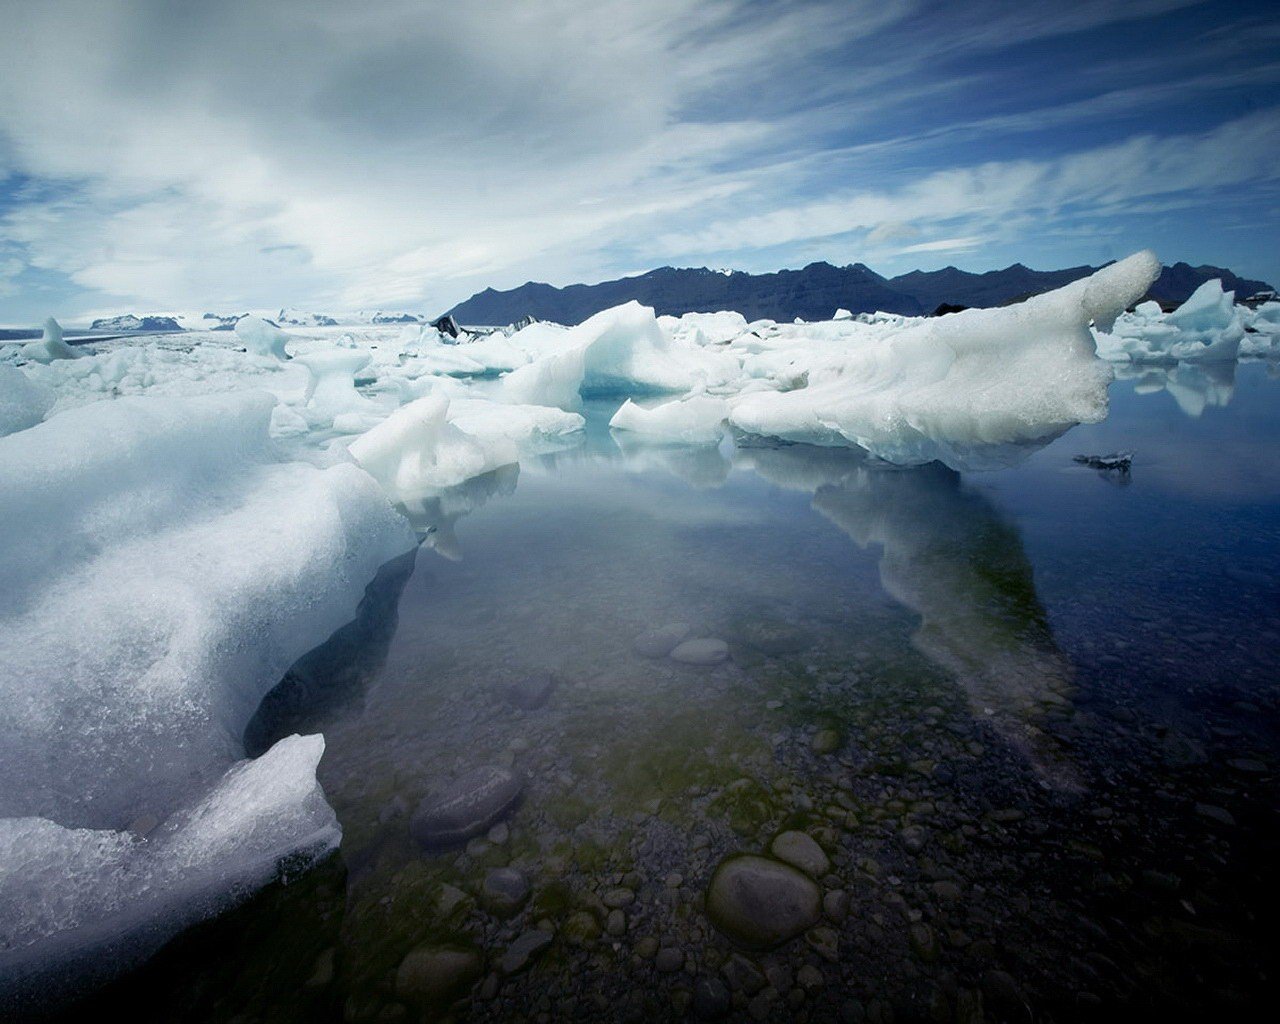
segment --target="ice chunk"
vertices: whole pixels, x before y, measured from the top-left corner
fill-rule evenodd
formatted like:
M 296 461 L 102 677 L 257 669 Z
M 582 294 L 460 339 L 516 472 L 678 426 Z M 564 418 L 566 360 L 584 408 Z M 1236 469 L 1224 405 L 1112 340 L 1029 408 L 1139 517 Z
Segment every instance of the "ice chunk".
M 581 395 L 681 392 L 705 385 L 722 385 L 740 375 L 740 361 L 727 352 L 710 350 L 688 339 L 672 340 L 662 329 L 650 308 L 633 301 L 601 312 L 568 331 L 537 323 L 513 335 L 510 343 L 525 347 L 535 358 L 503 379 L 503 395 L 508 401 L 576 409 Z M 743 320 L 735 314 L 714 314 L 732 320 L 736 329 Z
M 580 346 L 569 346 L 560 351 L 549 353 L 515 370 L 502 379 L 500 394 L 503 400 L 513 404 L 531 404 L 557 407 L 566 410 L 573 410 L 581 407 L 581 390 L 585 374 L 585 349 Z
M 1241 307 L 1242 316 L 1248 316 L 1245 325 L 1249 331 L 1242 340 L 1240 351 L 1242 355 L 1273 357 L 1280 355 L 1280 302 L 1270 300 L 1248 313 Z
M 523 451 L 542 453 L 561 449 L 580 440 L 577 436 L 585 426 L 585 419 L 578 414 L 547 406 L 502 404 L 474 398 L 452 398 L 447 419 L 464 432 L 486 443 L 496 443 L 498 438 L 514 442 Z
M 1001 309 L 971 310 L 874 331 L 863 343 L 844 347 L 840 366 L 828 363 L 820 375 L 808 374 L 806 384 L 787 391 L 764 391 L 731 399 L 730 423 L 745 432 L 824 444 L 856 444 L 890 461 L 909 464 L 939 459 L 955 467 L 980 468 L 1005 462 L 1033 443 L 1046 441 L 1078 422 L 1095 422 L 1106 416 L 1109 370 L 1095 359 L 1090 321 L 1109 319 L 1145 292 L 1160 270 L 1153 254 L 1145 251 L 1058 290 Z
M 285 347 L 291 336 L 273 324 L 259 317 L 248 315 L 242 317 L 236 322 L 234 330 L 236 336 L 250 354 L 283 360 L 288 358 Z
M 348 414 L 366 415 L 380 411 L 378 405 L 357 392 L 353 376 L 371 362 L 371 353 L 366 350 L 342 347 L 326 347 L 295 355 L 295 361 L 306 367 L 310 374 L 305 396 L 305 404 L 309 419 L 316 424 L 334 424 L 335 418 Z
M 20 1004 L 54 982 L 54 991 L 66 994 L 67 975 L 122 969 L 148 955 L 182 927 L 233 902 L 273 877 L 281 857 L 312 858 L 337 846 L 342 833 L 316 779 L 316 768 L 324 748 L 322 736 L 292 736 L 280 741 L 258 759 L 237 763 L 199 803 L 174 815 L 144 839 L 127 831 L 65 827 L 40 817 L 0 819 L 0 921 L 0 999 Z M 74 935 L 74 947 L 55 938 Z
M 20 369 L 7 365 L 0 365 L 0 436 L 27 429 L 42 420 L 54 404 L 55 396 L 50 389 L 32 380 Z
M 1145 302 L 1136 307 L 1133 312 L 1118 317 L 1109 330 L 1097 332 L 1097 347 L 1099 355 L 1109 360 L 1139 363 L 1162 363 L 1185 362 L 1213 363 L 1232 362 L 1238 358 L 1245 335 L 1244 309 L 1234 305 L 1234 292 L 1223 291 L 1219 278 L 1204 282 L 1179 308 L 1165 315 L 1156 302 Z
M 319 747 L 283 748 L 281 762 L 253 763 L 236 776 L 232 796 L 216 797 L 230 767 L 243 756 L 242 732 L 263 698 L 296 659 L 350 619 L 377 567 L 415 544 L 412 532 L 368 475 L 349 463 L 322 470 L 302 463 L 280 463 L 267 433 L 274 399 L 264 393 L 243 393 L 194 398 L 125 398 L 66 411 L 0 441 L 0 520 L 12 525 L 0 542 L 0 804 L 0 844 L 0 874 L 5 892 L 0 910 L 0 944 L 9 965 L 48 958 L 101 936 L 130 929 L 173 899 L 186 907 L 186 878 L 214 886 L 260 868 L 260 857 L 311 843 L 332 824 L 315 804 L 313 770 Z M 119 830 L 144 814 L 172 824 L 142 861 Z M 12 864 L 36 855 L 44 870 L 37 879 Z M 145 898 L 134 899 L 135 871 L 148 880 Z M 77 921 L 93 921 L 92 928 L 68 931 Z
M 428 395 L 396 410 L 386 420 L 355 440 L 348 449 L 357 462 L 378 481 L 395 501 L 412 501 L 518 461 L 517 446 L 507 438 L 490 436 L 482 440 L 467 433 L 448 422 L 450 400 L 443 395 Z
M 628 398 L 609 422 L 610 428 L 629 431 L 653 440 L 699 444 L 718 442 L 724 435 L 729 406 L 726 400 L 702 394 L 693 395 L 651 407 L 640 406 Z
M 24 359 L 39 363 L 50 363 L 56 360 L 77 358 L 82 355 L 64 341 L 62 328 L 54 318 L 50 317 L 45 321 L 41 339 L 27 344 L 22 347 L 20 354 Z

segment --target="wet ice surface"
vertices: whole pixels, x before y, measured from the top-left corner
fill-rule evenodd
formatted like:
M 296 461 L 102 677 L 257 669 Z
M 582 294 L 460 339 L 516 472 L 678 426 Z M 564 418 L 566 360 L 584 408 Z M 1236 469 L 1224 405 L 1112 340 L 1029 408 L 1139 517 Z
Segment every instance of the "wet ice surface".
M 1262 365 L 1241 365 L 1230 380 L 1157 369 L 1113 385 L 1110 418 L 1069 432 L 1013 470 L 962 476 L 936 464 L 899 470 L 848 451 L 789 445 L 734 449 L 647 446 L 606 430 L 617 403 L 590 406 L 586 440 L 413 511 L 427 546 L 383 569 L 356 621 L 299 663 L 265 704 L 245 735 L 250 754 L 293 732 L 324 732 L 327 746 L 318 775 L 345 833 L 335 860 L 181 940 L 151 966 L 98 998 L 152 1018 L 410 1020 L 453 1012 L 456 1020 L 644 1020 L 718 1015 L 767 1020 L 1095 1020 L 1100 1012 L 1245 1013 L 1264 995 L 1276 950 L 1273 918 L 1280 613 L 1280 386 Z M 710 924 L 705 896 L 715 868 L 733 853 L 763 854 L 787 830 L 808 834 L 830 863 L 815 869 L 823 915 L 774 950 L 741 950 Z M 511 771 L 523 784 L 518 800 L 468 843 L 424 850 L 409 827 L 418 805 L 476 768 Z M 636 653 L 637 637 L 673 624 L 680 638 L 724 640 L 730 657 L 707 666 Z M 1074 464 L 1074 454 L 1136 453 L 1128 476 Z

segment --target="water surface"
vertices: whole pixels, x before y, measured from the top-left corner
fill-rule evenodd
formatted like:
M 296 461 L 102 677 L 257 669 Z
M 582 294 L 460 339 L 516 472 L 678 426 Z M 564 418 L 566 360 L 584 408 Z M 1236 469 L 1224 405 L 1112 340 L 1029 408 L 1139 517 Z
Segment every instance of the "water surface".
M 326 734 L 320 780 L 345 829 L 339 856 L 177 941 L 149 967 L 93 1001 L 145 1019 L 398 1021 L 446 1017 L 447 1006 L 408 991 L 401 962 L 420 947 L 471 951 L 481 968 L 457 987 L 453 1020 L 658 1020 L 720 1010 L 756 1020 L 1088 1020 L 1134 1014 L 1251 1016 L 1273 981 L 1277 725 L 1280 721 L 1280 384 L 1265 365 L 1242 365 L 1236 372 L 1155 371 L 1116 382 L 1106 422 L 1073 430 L 1008 471 L 961 475 L 937 464 L 901 470 L 852 451 L 788 445 L 688 449 L 627 443 L 604 426 L 617 403 L 593 405 L 585 441 L 410 510 L 427 541 L 419 552 L 384 568 L 356 621 L 302 661 L 267 700 L 245 737 L 251 753 L 296 730 Z M 708 923 L 703 897 L 714 867 L 734 852 L 761 852 L 786 828 L 807 832 L 829 856 L 824 920 L 801 937 L 769 953 L 739 951 Z M 481 764 L 511 767 L 525 780 L 522 801 L 490 836 L 448 850 L 421 850 L 408 831 L 412 809 L 447 781 Z M 637 655 L 636 636 L 672 622 L 729 644 L 731 658 L 710 668 Z M 499 866 L 519 870 L 532 893 L 513 913 L 485 897 L 485 876 Z M 502 955 L 531 929 L 556 936 L 527 966 L 505 974 Z M 540 707 L 521 707 L 509 687 L 544 672 L 556 683 Z M 1089 470 L 1072 456 L 1132 450 L 1129 474 Z

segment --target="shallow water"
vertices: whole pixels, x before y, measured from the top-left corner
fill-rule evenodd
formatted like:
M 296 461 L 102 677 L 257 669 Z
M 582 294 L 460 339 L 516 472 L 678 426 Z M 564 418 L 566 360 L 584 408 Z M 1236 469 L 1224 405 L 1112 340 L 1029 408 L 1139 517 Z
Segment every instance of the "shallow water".
M 1008 471 L 964 476 L 937 465 L 898 470 L 849 451 L 786 446 L 698 449 L 619 445 L 605 426 L 614 405 L 593 405 L 585 442 L 411 511 L 425 547 L 383 570 L 355 622 L 301 661 L 266 702 L 245 737 L 252 754 L 291 731 L 325 733 L 320 779 L 345 831 L 339 856 L 177 941 L 154 962 L 77 1011 L 123 1008 L 140 1019 L 397 1021 L 444 1016 L 450 999 L 425 997 L 401 962 L 422 945 L 466 950 L 454 1020 L 644 1020 L 710 1012 L 774 1020 L 1086 1020 L 1113 1013 L 1250 1014 L 1271 984 L 1275 954 L 1276 753 L 1280 738 L 1280 384 L 1263 365 L 1243 365 L 1231 376 L 1163 370 L 1115 383 L 1107 421 L 1073 430 Z M 762 852 L 783 829 L 806 831 L 829 856 L 824 920 L 774 951 L 741 953 L 709 923 L 703 900 L 713 869 L 732 852 Z M 491 836 L 445 850 L 422 850 L 410 835 L 408 816 L 435 788 L 479 765 L 509 766 L 525 781 L 521 801 Z M 671 622 L 730 645 L 726 662 L 700 667 L 635 653 L 636 637 Z M 507 865 L 526 876 L 532 895 L 511 912 L 484 895 L 486 874 Z M 519 935 L 538 928 L 556 936 L 527 966 L 506 974 L 501 958 Z M 545 704 L 522 708 L 508 687 L 538 672 L 555 676 Z M 1071 456 L 1133 450 L 1129 474 L 1088 470 Z

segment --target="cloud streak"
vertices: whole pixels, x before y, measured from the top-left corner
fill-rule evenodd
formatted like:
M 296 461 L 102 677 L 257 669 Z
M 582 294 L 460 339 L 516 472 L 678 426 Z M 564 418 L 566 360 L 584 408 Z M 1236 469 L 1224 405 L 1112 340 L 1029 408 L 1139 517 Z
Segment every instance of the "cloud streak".
M 1101 145 L 1098 131 L 1135 111 L 1174 110 L 1190 90 L 1232 98 L 1276 79 L 1275 65 L 1228 33 L 1161 44 L 1169 56 L 1164 76 L 1143 56 L 1141 76 L 1127 79 L 1111 53 L 1084 67 L 1082 40 L 1147 35 L 1156 18 L 1190 18 L 1204 7 L 1177 0 L 1055 6 L 995 1 L 956 8 L 910 0 L 782 3 L 771 0 L 654 0 L 650 3 L 497 0 L 480 6 L 389 0 L 358 6 L 335 0 L 193 3 L 152 0 L 0 0 L 0 187 L 0 250 L 10 319 L 57 301 L 74 307 L 229 308 L 307 305 L 334 311 L 382 305 L 440 310 L 479 286 L 513 284 L 527 277 L 591 280 L 622 267 L 673 261 L 788 262 L 850 232 L 869 232 L 868 251 L 924 255 L 971 248 L 943 243 L 1015 237 L 1030 213 L 1047 220 L 1174 193 L 1206 193 L 1275 176 L 1275 95 L 1261 112 L 1225 111 L 1214 122 L 1123 132 Z M 1023 66 L 1031 53 L 1076 55 L 1051 88 Z M 1091 130 L 1029 150 L 1017 140 L 1052 125 L 1085 125 Z M 1193 61 L 1194 46 L 1209 47 L 1231 70 L 1207 73 Z M 1009 107 L 1020 83 L 1036 95 L 1034 104 Z M 34 274 L 52 291 L 31 292 L 20 283 Z

